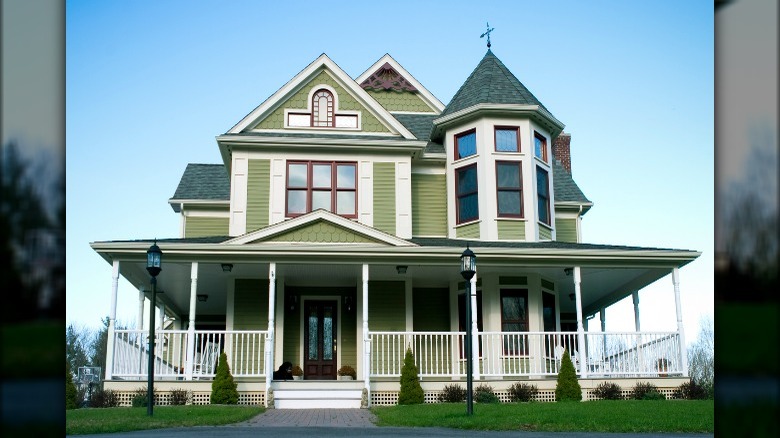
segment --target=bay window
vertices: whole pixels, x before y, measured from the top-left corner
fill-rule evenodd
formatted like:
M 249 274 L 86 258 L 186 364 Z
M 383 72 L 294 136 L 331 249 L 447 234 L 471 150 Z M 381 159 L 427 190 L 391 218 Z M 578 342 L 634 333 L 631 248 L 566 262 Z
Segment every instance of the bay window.
M 456 196 L 457 224 L 479 219 L 478 202 L 477 165 L 471 165 L 456 169 Z
M 521 162 L 513 161 L 496 161 L 496 168 L 497 213 L 498 217 L 523 217 L 522 188 L 522 177 Z

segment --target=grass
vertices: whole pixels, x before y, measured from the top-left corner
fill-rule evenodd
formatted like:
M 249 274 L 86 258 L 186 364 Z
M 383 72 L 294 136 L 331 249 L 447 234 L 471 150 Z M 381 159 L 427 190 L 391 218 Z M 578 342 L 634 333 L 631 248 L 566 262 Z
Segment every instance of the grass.
M 263 407 L 249 406 L 199 405 L 190 405 L 186 406 L 155 406 L 152 418 L 148 417 L 146 408 L 119 407 L 115 408 L 86 408 L 66 411 L 66 435 L 72 435 L 123 432 L 139 430 L 180 427 L 223 425 L 245 421 L 265 411 Z
M 65 345 L 63 322 L 55 320 L 53 321 L 36 321 L 2 325 L 2 358 L 1 365 L 3 378 L 32 378 L 37 379 L 51 377 L 64 377 L 64 349 Z
M 417 427 L 442 427 L 476 430 L 574 431 L 595 432 L 632 433 L 658 432 L 714 433 L 714 400 L 696 401 L 677 400 L 663 401 L 635 400 L 600 400 L 586 402 L 544 403 L 475 404 L 473 417 L 466 417 L 464 403 L 445 403 L 403 406 L 375 407 L 371 410 L 378 418 L 378 426 Z

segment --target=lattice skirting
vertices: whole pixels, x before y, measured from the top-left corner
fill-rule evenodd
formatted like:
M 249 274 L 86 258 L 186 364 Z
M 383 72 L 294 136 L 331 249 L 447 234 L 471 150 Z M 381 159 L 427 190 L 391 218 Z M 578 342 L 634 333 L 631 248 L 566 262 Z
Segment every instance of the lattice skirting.
M 399 393 L 396 391 L 373 391 L 371 394 L 371 400 L 372 406 L 391 406 L 397 404 Z M 555 390 L 539 390 L 534 400 L 538 402 L 555 402 Z M 443 391 L 424 391 L 424 403 L 438 403 L 439 394 Z M 511 402 L 510 396 L 508 391 L 493 391 L 501 403 L 507 403 Z M 675 388 L 660 388 L 657 390 L 668 399 L 675 399 L 674 394 Z M 583 401 L 594 400 L 599 399 L 593 395 L 591 390 L 583 390 Z M 624 398 L 629 398 L 631 394 L 631 389 L 623 389 L 622 394 Z
M 239 391 L 238 405 L 256 405 L 265 406 L 266 392 L 252 391 L 254 392 L 243 392 Z M 195 405 L 206 405 L 210 404 L 210 392 L 193 391 L 190 404 Z M 171 405 L 172 392 L 155 391 L 155 406 L 164 406 Z M 119 406 L 132 406 L 132 400 L 137 392 L 117 391 Z

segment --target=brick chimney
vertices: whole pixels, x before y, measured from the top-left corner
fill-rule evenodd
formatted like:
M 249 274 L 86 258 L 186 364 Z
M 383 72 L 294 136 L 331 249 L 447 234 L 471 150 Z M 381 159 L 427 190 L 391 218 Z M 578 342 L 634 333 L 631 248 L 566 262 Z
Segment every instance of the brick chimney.
M 570 147 L 571 135 L 567 133 L 561 133 L 555 140 L 552 147 L 552 152 L 553 158 L 559 161 L 567 172 L 571 175 L 571 156 Z

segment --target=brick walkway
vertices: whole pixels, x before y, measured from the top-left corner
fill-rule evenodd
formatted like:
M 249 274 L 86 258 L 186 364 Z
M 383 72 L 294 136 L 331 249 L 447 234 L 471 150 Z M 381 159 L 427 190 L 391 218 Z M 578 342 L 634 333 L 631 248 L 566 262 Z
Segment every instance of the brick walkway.
M 239 426 L 280 427 L 357 427 L 361 428 L 374 427 L 375 416 L 365 409 L 271 409 L 243 423 L 235 424 Z

